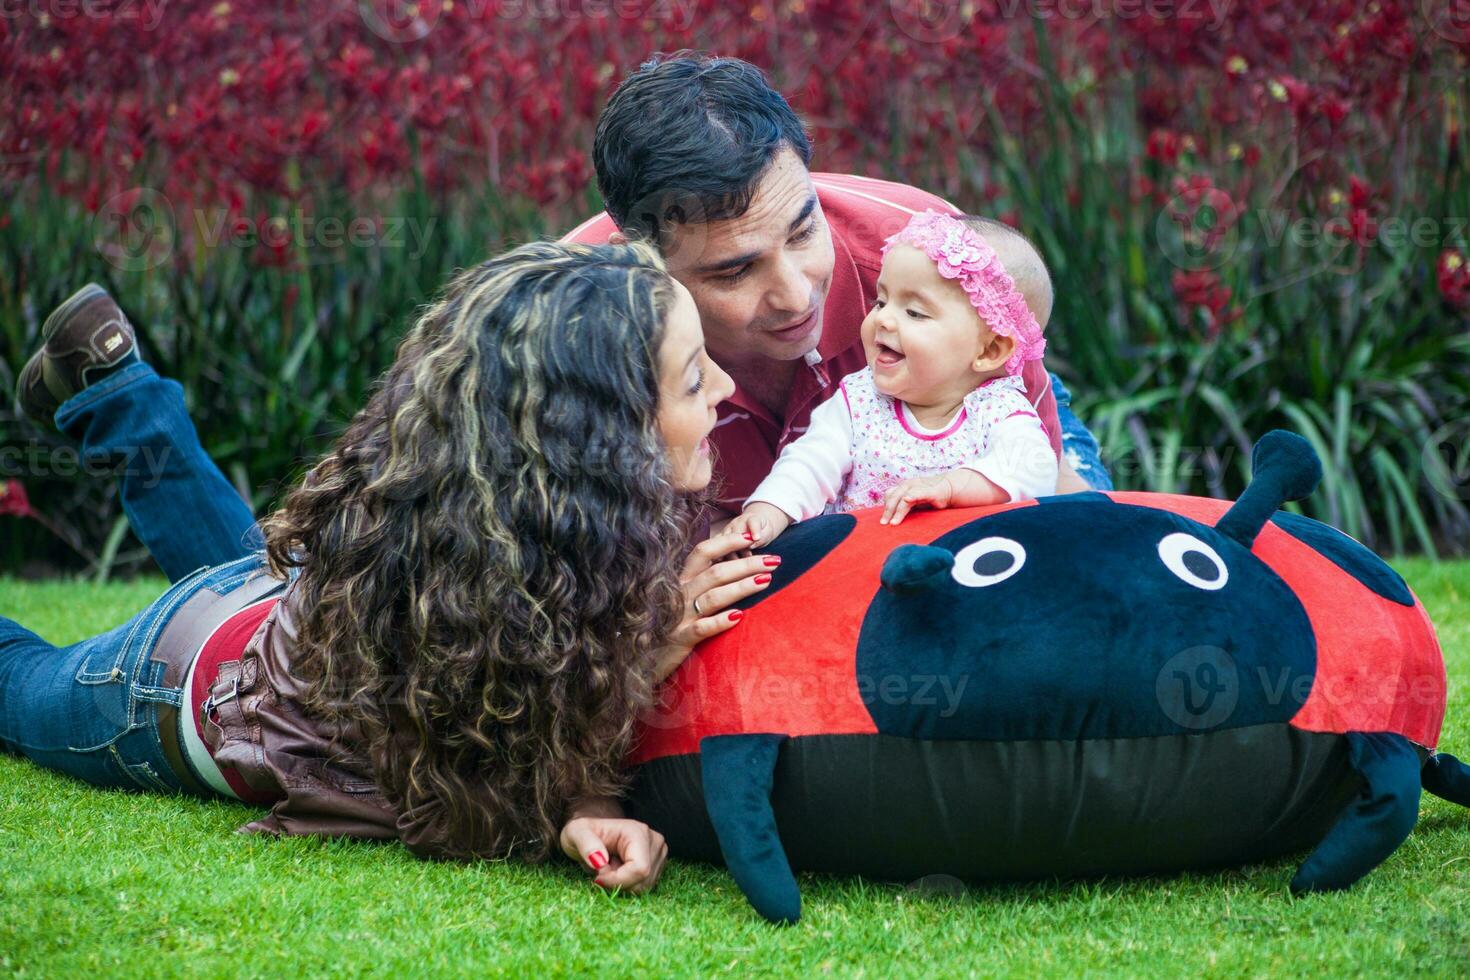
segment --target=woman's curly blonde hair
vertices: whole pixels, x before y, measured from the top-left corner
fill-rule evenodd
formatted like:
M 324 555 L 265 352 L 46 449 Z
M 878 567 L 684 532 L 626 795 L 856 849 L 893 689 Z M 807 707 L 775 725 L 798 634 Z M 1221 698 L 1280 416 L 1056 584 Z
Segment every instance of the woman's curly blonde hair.
M 395 362 L 326 458 L 264 524 L 270 568 L 278 575 L 301 569 L 291 597 L 300 622 L 293 670 L 309 687 L 306 710 L 363 743 L 379 788 L 430 852 L 447 857 L 548 856 L 574 800 L 617 793 L 636 717 L 650 702 L 655 655 L 679 620 L 683 601 L 677 574 L 690 523 L 687 504 L 673 487 L 657 425 L 660 343 L 675 293 L 657 253 L 643 244 L 604 247 L 533 242 L 459 275 L 402 341 Z

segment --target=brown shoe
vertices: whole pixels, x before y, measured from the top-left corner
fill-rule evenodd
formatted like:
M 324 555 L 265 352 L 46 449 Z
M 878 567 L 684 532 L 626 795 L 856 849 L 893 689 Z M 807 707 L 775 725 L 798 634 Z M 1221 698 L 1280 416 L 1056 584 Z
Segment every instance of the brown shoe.
M 19 411 L 35 419 L 50 422 L 60 405 L 105 374 L 127 362 L 137 360 L 135 333 L 127 318 L 105 289 L 90 282 L 64 302 L 48 316 L 42 328 L 43 346 L 24 366 L 18 378 L 16 404 Z

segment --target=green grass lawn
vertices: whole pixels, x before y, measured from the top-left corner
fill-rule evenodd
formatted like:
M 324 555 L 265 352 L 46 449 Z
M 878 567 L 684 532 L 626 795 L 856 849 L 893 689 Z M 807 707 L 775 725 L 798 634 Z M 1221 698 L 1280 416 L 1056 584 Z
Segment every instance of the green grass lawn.
M 1470 813 L 1426 795 L 1417 831 L 1384 865 L 1347 893 L 1295 901 L 1286 894 L 1294 863 L 1270 863 L 1219 874 L 1167 878 L 977 887 L 961 898 L 921 896 L 898 885 L 804 875 L 804 922 L 792 929 L 776 929 L 757 919 L 723 870 L 671 862 L 657 893 L 637 900 L 601 894 L 566 862 L 535 868 L 498 863 L 471 867 L 419 862 L 397 845 L 264 839 L 231 833 L 256 812 L 242 805 L 94 790 L 11 757 L 0 757 L 0 970 L 38 975 L 138 973 L 186 974 L 549 973 L 822 973 L 892 975 L 1116 973 L 1242 975 L 1419 971 L 1462 975 L 1470 958 Z M 0 578 L 0 611 L 56 642 L 71 641 L 122 622 L 162 588 L 157 580 L 97 587 L 63 583 L 23 584 Z M 1434 616 L 1449 666 L 1451 699 L 1442 747 L 1470 757 L 1470 563 L 1394 562 Z

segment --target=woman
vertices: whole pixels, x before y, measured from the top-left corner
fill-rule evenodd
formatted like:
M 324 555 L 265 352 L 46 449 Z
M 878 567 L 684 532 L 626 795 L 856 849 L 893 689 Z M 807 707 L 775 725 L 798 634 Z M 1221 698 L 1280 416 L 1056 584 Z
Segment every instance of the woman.
M 733 383 L 706 355 L 694 302 L 645 245 L 588 247 L 537 242 L 458 276 L 404 338 L 394 364 L 329 454 L 263 524 L 265 552 L 186 576 L 134 620 L 101 636 L 61 649 L 0 618 L 0 744 L 99 786 L 230 795 L 272 807 L 249 831 L 397 838 L 424 857 L 545 859 L 556 847 L 596 871 L 598 884 L 638 892 L 654 886 L 666 854 L 661 836 L 617 810 L 621 760 L 651 691 L 703 638 L 736 626 L 741 614 L 728 606 L 767 586 L 765 559 L 731 557 L 749 542 L 727 534 L 686 553 L 698 494 L 711 480 L 707 435 Z

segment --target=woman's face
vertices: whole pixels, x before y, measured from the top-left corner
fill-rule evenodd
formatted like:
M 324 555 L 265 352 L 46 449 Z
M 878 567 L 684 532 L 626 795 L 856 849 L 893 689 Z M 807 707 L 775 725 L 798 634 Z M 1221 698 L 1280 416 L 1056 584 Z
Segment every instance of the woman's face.
M 712 361 L 706 351 L 698 312 L 688 289 L 674 281 L 675 300 L 670 311 L 660 352 L 660 387 L 658 423 L 668 454 L 673 481 L 678 490 L 690 492 L 705 489 L 712 476 L 712 460 L 708 436 L 715 426 L 717 405 L 733 394 L 735 385 L 728 374 Z

